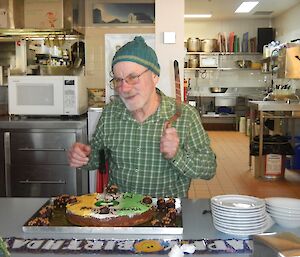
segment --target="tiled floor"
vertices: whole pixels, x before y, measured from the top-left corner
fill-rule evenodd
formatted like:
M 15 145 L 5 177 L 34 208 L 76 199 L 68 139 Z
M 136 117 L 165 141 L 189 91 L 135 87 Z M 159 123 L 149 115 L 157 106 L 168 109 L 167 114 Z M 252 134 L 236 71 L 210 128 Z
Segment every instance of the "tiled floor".
M 253 164 L 251 171 L 249 168 L 249 160 L 248 156 L 249 152 L 249 138 L 243 133 L 231 131 L 208 131 L 212 147 L 217 157 L 217 174 L 212 180 L 208 181 L 197 179 L 193 180 L 190 188 L 188 197 L 191 199 L 204 198 L 209 198 L 216 195 L 225 194 L 242 194 L 255 196 L 265 198 L 265 197 L 278 196 L 293 197 L 300 198 L 300 171 L 292 171 L 286 170 L 284 179 L 274 180 L 258 179 L 254 178 Z

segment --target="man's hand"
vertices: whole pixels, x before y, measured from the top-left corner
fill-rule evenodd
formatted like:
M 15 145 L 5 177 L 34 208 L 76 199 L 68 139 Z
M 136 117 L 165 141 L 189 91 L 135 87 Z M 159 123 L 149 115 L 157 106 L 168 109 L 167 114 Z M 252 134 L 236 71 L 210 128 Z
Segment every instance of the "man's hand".
M 89 156 L 91 152 L 91 148 L 88 145 L 80 143 L 74 143 L 68 152 L 68 156 L 69 164 L 72 168 L 73 167 L 77 168 L 87 164 L 89 160 L 88 156 Z
M 175 157 L 176 154 L 179 147 L 179 138 L 176 129 L 172 127 L 167 127 L 168 122 L 167 121 L 164 125 L 164 129 L 163 134 L 161 138 L 160 145 L 160 151 L 164 156 L 166 159 L 170 159 L 174 157 Z

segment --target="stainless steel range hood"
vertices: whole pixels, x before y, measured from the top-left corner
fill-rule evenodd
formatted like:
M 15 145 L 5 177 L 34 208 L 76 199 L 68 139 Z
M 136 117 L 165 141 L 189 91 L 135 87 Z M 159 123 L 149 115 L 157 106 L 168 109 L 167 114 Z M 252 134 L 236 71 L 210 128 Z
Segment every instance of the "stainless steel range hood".
M 31 3 L 31 4 L 36 0 L 0 0 L 0 9 L 4 9 L 7 10 L 7 23 L 5 28 L 0 28 L 0 35 L 1 39 L 10 38 L 21 38 L 44 37 L 50 35 L 64 35 L 66 38 L 72 36 L 79 36 L 84 34 L 84 25 L 85 15 L 84 1 L 76 0 L 61 0 L 62 12 L 62 26 L 58 28 L 44 27 L 45 28 L 35 27 L 26 27 L 25 21 L 30 12 L 25 11 L 26 4 Z

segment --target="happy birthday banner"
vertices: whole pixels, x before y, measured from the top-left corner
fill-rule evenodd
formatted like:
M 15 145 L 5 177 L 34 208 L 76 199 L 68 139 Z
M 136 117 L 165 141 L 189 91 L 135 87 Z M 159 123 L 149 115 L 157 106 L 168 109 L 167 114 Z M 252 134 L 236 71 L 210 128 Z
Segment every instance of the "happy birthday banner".
M 195 254 L 222 254 L 226 253 L 235 254 L 239 254 L 252 253 L 253 245 L 252 240 L 234 239 L 225 239 L 227 240 L 215 239 L 187 240 L 158 240 L 154 239 L 132 240 L 113 240 L 91 239 L 28 239 L 12 237 L 2 239 L 7 243 L 9 252 L 44 253 L 49 253 L 84 254 L 90 253 L 93 254 L 143 254 L 152 253 L 164 255 L 168 253 L 174 245 L 193 244 L 196 248 Z

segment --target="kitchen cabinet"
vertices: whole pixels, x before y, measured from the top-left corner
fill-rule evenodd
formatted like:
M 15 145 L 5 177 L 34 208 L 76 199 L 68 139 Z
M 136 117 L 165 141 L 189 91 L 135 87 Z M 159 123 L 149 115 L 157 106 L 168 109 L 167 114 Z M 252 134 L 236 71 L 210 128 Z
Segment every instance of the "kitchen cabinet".
M 2 195 L 11 196 L 48 197 L 64 194 L 80 195 L 88 192 L 88 172 L 84 170 L 70 167 L 67 158 L 67 151 L 74 142 L 87 143 L 87 119 L 84 117 L 76 120 L 44 119 L 32 118 L 16 120 L 7 118 L 7 120 L 0 120 L 1 144 L 0 153 L 1 163 L 5 163 L 1 166 L 1 177 L 6 181 L 5 192 L 0 191 Z
M 207 130 L 237 130 L 237 122 L 238 118 L 235 113 L 236 97 L 230 96 L 226 96 L 225 97 L 223 93 L 222 96 L 213 97 L 211 96 L 208 97 L 204 96 L 189 96 L 188 99 L 189 102 L 193 102 L 195 106 L 199 112 L 201 119 L 203 127 Z
M 4 153 L 5 155 L 4 148 L 4 134 L 2 133 L 0 133 L 0 197 L 5 196 L 5 168 Z

